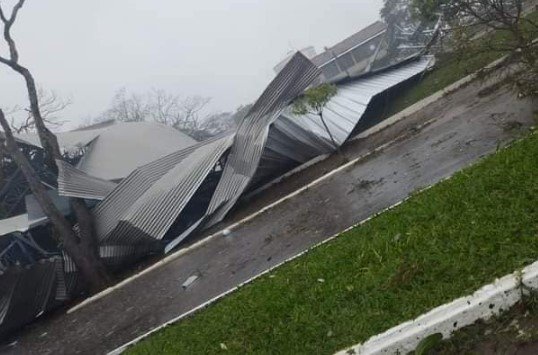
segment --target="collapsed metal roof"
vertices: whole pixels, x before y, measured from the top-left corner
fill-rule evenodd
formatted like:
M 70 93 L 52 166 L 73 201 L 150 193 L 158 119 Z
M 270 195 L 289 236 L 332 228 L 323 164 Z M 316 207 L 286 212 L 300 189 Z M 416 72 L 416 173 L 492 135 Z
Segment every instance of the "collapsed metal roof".
M 72 132 L 61 140 L 64 147 L 85 145 L 87 153 L 76 168 L 64 162 L 59 163 L 58 193 L 63 196 L 79 197 L 98 201 L 93 210 L 100 255 L 108 266 L 120 266 L 156 250 L 170 251 L 196 230 L 209 227 L 222 220 L 247 190 L 257 187 L 259 183 L 284 172 L 319 155 L 336 150 L 317 115 L 296 116 L 292 112 L 291 103 L 320 76 L 320 69 L 298 52 L 271 83 L 256 102 L 235 133 L 225 134 L 200 143 L 185 138 L 183 134 L 167 133 L 144 124 L 117 124 L 100 129 Z M 360 121 L 374 98 L 399 84 L 424 72 L 431 63 L 432 57 L 417 57 L 404 63 L 361 77 L 348 79 L 337 84 L 337 93 L 326 106 L 323 115 L 338 145 L 344 144 Z M 28 291 L 48 294 L 39 305 L 52 305 L 60 296 L 74 289 L 78 275 L 75 266 L 68 256 L 64 255 L 60 261 L 49 262 L 55 264 L 59 262 L 63 268 L 61 275 L 48 276 L 39 290 Z M 2 315 L 13 311 L 13 291 L 0 290 L 0 329 L 4 327 Z M 21 323 L 43 311 L 47 306 L 36 306 L 27 314 L 20 314 Z M 9 221 L 9 231 L 25 231 L 23 217 L 16 221 Z M 119 169 L 114 165 L 121 164 L 122 157 L 139 153 L 143 156 L 128 162 Z M 140 147 L 151 147 L 155 145 L 160 147 L 147 154 Z M 120 177 L 125 177 L 117 184 L 112 181 Z M 28 137 L 21 138 L 27 142 L 32 140 Z M 0 285 L 8 282 L 0 278 Z M 129 136 L 134 141 L 124 142 Z M 58 289 L 52 293 L 52 285 Z
M 181 149 L 196 144 L 195 140 L 180 131 L 158 123 L 150 122 L 118 122 L 98 128 L 57 133 L 59 145 L 66 151 L 71 152 L 84 149 L 84 154 L 76 167 L 81 171 L 94 177 L 109 180 L 118 180 L 124 178 L 136 168 Z M 21 140 L 37 147 L 41 147 L 38 134 L 23 134 L 16 137 Z

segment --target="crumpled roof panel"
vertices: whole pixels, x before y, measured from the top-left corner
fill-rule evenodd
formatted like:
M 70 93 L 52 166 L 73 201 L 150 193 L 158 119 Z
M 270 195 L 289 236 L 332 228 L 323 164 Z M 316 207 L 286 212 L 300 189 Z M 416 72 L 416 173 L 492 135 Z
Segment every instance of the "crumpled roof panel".
M 172 153 L 197 143 L 193 138 L 171 127 L 151 122 L 127 122 L 112 125 L 101 130 L 98 136 L 90 145 L 87 151 L 77 166 L 80 170 L 92 176 L 107 180 L 118 180 L 124 178 L 136 168 Z

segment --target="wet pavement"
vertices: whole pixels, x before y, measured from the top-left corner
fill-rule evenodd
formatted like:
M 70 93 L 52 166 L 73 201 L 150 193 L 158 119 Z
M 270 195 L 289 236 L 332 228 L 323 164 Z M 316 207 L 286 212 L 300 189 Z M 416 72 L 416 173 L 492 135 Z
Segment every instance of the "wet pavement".
M 48 354 L 79 353 L 98 354 L 113 350 L 119 346 L 233 288 L 239 284 L 384 209 L 400 201 L 416 190 L 429 186 L 467 166 L 527 131 L 529 126 L 536 124 L 533 118 L 537 109 L 536 102 L 515 99 L 512 93 L 502 88 L 484 95 L 478 95 L 479 87 L 475 83 L 447 96 L 395 125 L 368 138 L 352 142 L 344 151 L 348 158 L 359 156 L 388 141 L 397 138 L 393 144 L 326 179 L 235 229 L 226 237 L 217 237 L 177 259 L 138 278 L 117 290 L 71 314 L 57 314 L 35 323 L 7 342 L 17 342 L 9 346 L 0 347 L 0 352 L 28 354 L 33 353 Z M 341 163 L 341 158 L 336 156 L 306 170 L 300 174 L 274 186 L 235 211 L 228 223 L 252 212 L 322 175 Z

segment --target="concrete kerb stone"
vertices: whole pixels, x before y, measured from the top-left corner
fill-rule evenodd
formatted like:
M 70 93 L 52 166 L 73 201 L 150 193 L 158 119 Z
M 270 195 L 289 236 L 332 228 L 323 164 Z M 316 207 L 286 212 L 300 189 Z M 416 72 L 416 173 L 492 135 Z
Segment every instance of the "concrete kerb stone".
M 298 258 L 323 245 L 335 239 L 345 233 L 402 204 L 412 197 L 428 190 L 434 186 L 453 177 L 454 173 L 449 175 L 433 184 L 429 185 L 417 190 L 412 194 L 384 209 L 339 232 L 295 255 L 252 277 L 232 288 L 222 293 L 192 309 L 168 321 L 108 353 L 110 355 L 117 355 L 122 353 L 128 348 L 138 343 L 158 331 L 183 319 L 207 307 L 213 303 L 234 292 L 246 285 L 263 276 L 272 272 L 281 266 Z M 360 160 L 365 158 L 363 156 L 352 161 L 327 174 L 332 174 L 337 170 L 341 170 L 355 164 Z M 526 279 L 525 286 L 532 289 L 538 289 L 538 279 L 532 282 Z M 398 138 L 382 146 L 378 147 L 379 151 L 383 149 L 399 140 Z M 302 188 L 301 191 L 297 191 L 293 194 L 298 194 L 307 189 L 310 185 L 314 185 L 316 181 Z M 224 230 L 231 230 L 234 226 L 247 222 L 236 223 Z M 511 146 L 514 142 L 503 147 L 503 150 Z M 355 351 L 353 347 L 344 351 L 346 352 L 351 350 Z M 367 155 L 374 154 L 376 151 L 371 151 Z M 538 262 L 535 262 L 536 266 L 538 271 Z M 259 214 L 264 213 L 260 209 Z M 426 121 L 423 126 L 428 125 Z M 475 162 L 469 165 L 477 164 Z M 323 180 L 323 177 L 317 180 Z M 270 205 L 265 208 L 269 209 Z M 210 237 L 218 236 L 217 234 Z M 360 344 L 356 346 L 364 346 Z
M 486 320 L 509 309 L 521 300 L 523 295 L 531 290 L 538 291 L 538 261 L 521 270 L 498 279 L 493 283 L 483 287 L 471 295 L 459 298 L 449 303 L 440 306 L 412 320 L 399 325 L 381 334 L 372 337 L 364 343 L 356 345 L 335 354 L 340 355 L 355 354 L 359 355 L 390 354 L 406 354 L 416 349 L 421 340 L 433 334 L 441 333 L 444 339 L 449 338 L 453 332 L 474 323 L 479 320 Z

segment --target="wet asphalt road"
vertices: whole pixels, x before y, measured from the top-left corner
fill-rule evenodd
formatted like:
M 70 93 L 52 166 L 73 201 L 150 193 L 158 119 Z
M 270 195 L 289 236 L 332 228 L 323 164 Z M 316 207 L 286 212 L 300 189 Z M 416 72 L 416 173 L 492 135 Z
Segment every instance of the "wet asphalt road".
M 536 102 L 517 100 L 506 89 L 499 89 L 485 97 L 478 94 L 477 84 L 472 84 L 431 105 L 394 127 L 367 140 L 356 141 L 347 150 L 348 157 L 363 153 L 367 144 L 371 147 L 403 134 L 399 140 L 387 148 L 334 175 L 239 227 L 229 237 L 218 237 L 175 260 L 139 278 L 99 300 L 71 314 L 58 314 L 33 324 L 9 341 L 17 341 L 16 345 L 0 348 L 0 352 L 28 354 L 33 353 L 47 354 L 78 353 L 98 354 L 113 350 L 126 342 L 232 288 L 248 279 L 376 213 L 402 200 L 415 190 L 431 185 L 461 169 L 517 137 L 534 124 L 533 115 L 537 108 Z M 185 291 L 180 285 L 193 273 L 200 273 L 201 277 Z M 304 175 L 320 175 L 327 161 Z M 418 130 L 415 125 L 430 119 L 436 119 Z M 285 181 L 278 191 L 286 191 Z

